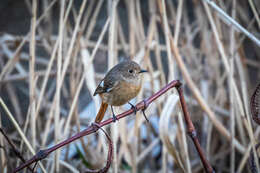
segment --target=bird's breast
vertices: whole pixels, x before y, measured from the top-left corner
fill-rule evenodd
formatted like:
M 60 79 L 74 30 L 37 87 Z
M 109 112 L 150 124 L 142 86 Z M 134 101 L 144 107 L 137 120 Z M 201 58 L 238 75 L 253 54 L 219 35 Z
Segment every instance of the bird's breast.
M 118 83 L 112 91 L 107 93 L 103 93 L 102 96 L 101 96 L 104 102 L 110 105 L 116 106 L 120 106 L 126 103 L 130 100 L 137 96 L 141 88 L 141 83 L 139 84 L 134 83 L 130 83 L 123 81 L 122 81 Z

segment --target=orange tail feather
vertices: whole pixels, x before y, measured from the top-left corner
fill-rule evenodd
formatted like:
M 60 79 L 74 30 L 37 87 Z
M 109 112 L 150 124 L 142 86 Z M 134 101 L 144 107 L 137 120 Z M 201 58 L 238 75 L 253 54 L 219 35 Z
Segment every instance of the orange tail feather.
M 98 114 L 96 116 L 95 122 L 97 123 L 101 122 L 104 117 L 106 111 L 108 106 L 109 105 L 103 102 L 102 103 L 99 110 Z

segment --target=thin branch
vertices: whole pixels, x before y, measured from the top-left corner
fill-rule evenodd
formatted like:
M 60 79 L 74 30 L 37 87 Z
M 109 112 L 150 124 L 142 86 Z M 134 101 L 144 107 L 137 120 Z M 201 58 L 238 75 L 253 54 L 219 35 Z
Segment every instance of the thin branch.
M 188 129 L 188 133 L 192 139 L 199 154 L 201 160 L 206 171 L 211 173 L 215 171 L 213 169 L 207 160 L 203 152 L 198 140 L 196 131 L 192 122 L 190 118 L 190 116 L 187 110 L 187 106 L 185 100 L 184 101 L 183 91 L 181 87 L 177 87 L 178 91 L 182 108 L 186 124 L 187 124 Z
M 31 153 L 34 154 L 36 153 L 34 149 L 32 147 L 30 143 L 26 137 L 24 133 L 21 129 L 20 127 L 11 113 L 4 102 L 0 96 L 0 103 L 3 108 L 7 114 L 8 117 L 18 132 L 24 142 Z M 46 173 L 46 171 L 42 164 L 40 162 L 40 166 L 43 172 Z
M 109 144 L 109 149 L 107 157 L 107 161 L 105 167 L 99 170 L 86 170 L 85 173 L 104 173 L 108 172 L 108 170 L 112 162 L 113 156 L 113 143 L 110 137 L 107 133 L 106 131 L 101 128 L 100 128 L 104 133 L 105 134 Z
M 26 161 L 23 157 L 21 153 L 17 150 L 11 139 L 9 139 L 9 138 L 6 134 L 2 128 L 0 128 L 0 131 L 5 138 L 9 145 L 11 146 L 12 150 L 17 157 L 23 162 L 25 163 Z M 33 168 L 32 170 L 31 167 L 28 166 L 28 169 L 32 172 L 33 172 Z
M 253 148 L 250 152 L 249 162 L 249 166 L 252 173 L 257 173 L 257 171 L 258 173 L 257 168 L 254 155 L 253 150 Z M 260 147 L 260 143 L 258 143 L 257 145 L 256 143 L 255 150 L 256 150 Z
M 199 143 L 196 133 L 195 129 L 188 113 L 186 103 L 184 99 L 183 94 L 181 87 L 181 82 L 178 80 L 174 80 L 168 84 L 163 88 L 156 93 L 151 96 L 147 99 L 145 99 L 137 104 L 136 109 L 132 108 L 116 116 L 118 120 L 127 116 L 128 116 L 136 111 L 143 110 L 145 110 L 152 102 L 165 93 L 170 89 L 174 87 L 178 88 L 178 92 L 180 97 L 181 104 L 183 111 L 185 119 L 186 124 L 188 129 L 188 132 L 193 141 L 196 148 L 199 154 L 201 160 L 203 164 L 206 171 L 207 172 L 214 172 L 211 166 L 204 155 Z M 114 118 L 110 118 L 106 120 L 97 125 L 93 124 L 84 130 L 80 132 L 68 139 L 54 146 L 44 150 L 40 150 L 38 153 L 25 163 L 21 165 L 12 172 L 15 173 L 27 167 L 33 163 L 37 162 L 45 158 L 51 153 L 56 150 L 82 137 L 96 132 L 97 131 L 102 127 L 112 123 Z
M 255 43 L 256 43 L 257 46 L 260 47 L 260 40 L 254 36 L 254 35 L 249 32 L 242 26 L 236 21 L 226 13 L 219 7 L 216 5 L 214 1 L 210 0 L 204 0 L 202 1 L 206 2 L 215 10 L 222 16 L 223 16 L 222 20 L 224 20 L 224 22 L 228 22 L 232 25 L 237 29 L 242 32 L 250 39 Z

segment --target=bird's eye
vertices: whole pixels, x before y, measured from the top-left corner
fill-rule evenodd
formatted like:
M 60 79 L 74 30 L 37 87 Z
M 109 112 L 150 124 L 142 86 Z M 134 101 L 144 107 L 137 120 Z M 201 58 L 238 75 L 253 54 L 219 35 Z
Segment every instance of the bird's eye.
M 131 69 L 127 71 L 130 73 L 133 73 L 133 70 Z

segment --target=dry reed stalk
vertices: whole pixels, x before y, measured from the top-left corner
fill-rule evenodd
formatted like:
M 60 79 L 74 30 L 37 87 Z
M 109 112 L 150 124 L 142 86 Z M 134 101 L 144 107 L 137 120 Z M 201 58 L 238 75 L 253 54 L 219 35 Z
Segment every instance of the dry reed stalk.
M 172 51 L 174 52 L 176 60 L 186 80 L 189 87 L 192 91 L 195 96 L 195 97 L 201 106 L 204 111 L 208 113 L 208 115 L 212 122 L 216 127 L 226 138 L 230 140 L 230 134 L 227 130 L 221 123 L 220 121 L 216 119 L 216 117 L 214 113 L 205 101 L 201 95 L 201 94 L 196 86 L 190 77 L 190 76 L 187 69 L 184 64 L 183 61 L 180 56 L 177 48 L 175 47 L 173 41 L 171 45 L 172 47 Z M 235 145 L 240 152 L 244 153 L 245 149 L 236 139 L 235 141 Z
M 30 116 L 29 117 L 30 113 L 30 108 L 29 108 L 26 115 L 26 118 L 23 129 L 24 134 L 28 133 L 27 132 L 27 130 L 29 126 Z M 22 140 L 20 144 L 19 151 L 23 151 L 23 149 L 25 142 Z M 19 159 L 18 162 L 17 161 L 16 165 L 17 167 L 20 163 Z
M 134 32 L 135 34 L 135 16 L 134 9 L 135 11 L 134 4 L 135 1 L 124 1 L 128 4 L 127 8 L 129 19 L 129 28 L 128 26 L 129 30 L 129 34 L 128 39 L 129 39 L 130 51 L 129 49 L 130 53 L 129 52 L 130 56 L 130 57 L 134 57 L 135 53 L 136 55 L 135 37 Z
M 59 84 L 58 88 L 61 88 L 61 84 L 63 83 L 67 68 L 68 68 L 70 60 L 74 46 L 76 39 L 77 34 L 78 32 L 81 19 L 83 12 L 84 9 L 86 4 L 86 0 L 84 0 L 81 5 L 80 8 L 79 14 L 76 20 L 76 23 L 73 32 L 72 38 L 70 43 L 69 46 L 67 53 L 64 59 L 65 59 L 62 66 L 63 66 L 61 73 L 61 77 L 58 84 Z M 49 120 L 47 124 L 50 124 L 51 118 L 53 115 L 52 111 L 54 108 L 57 96 L 56 97 L 56 93 L 55 92 L 54 101 L 53 100 L 52 105 L 50 111 Z M 48 128 L 46 128 L 45 133 L 45 135 L 47 138 Z M 47 127 L 49 126 L 45 126 Z
M 204 12 L 205 7 L 200 3 L 180 1 L 176 3 L 165 1 L 150 1 L 146 2 L 136 1 L 119 1 L 114 14 L 113 36 L 111 37 L 103 33 L 103 29 L 107 23 L 103 21 L 103 15 L 107 10 L 110 16 L 112 1 L 101 1 L 96 2 L 92 1 L 87 2 L 86 9 L 81 18 L 81 24 L 74 30 L 78 20 L 77 7 L 71 0 L 64 9 L 63 24 L 58 25 L 63 32 L 63 38 L 52 33 L 48 33 L 40 23 L 43 19 L 52 24 L 52 19 L 50 15 L 56 1 L 44 2 L 43 12 L 36 22 L 35 48 L 46 51 L 50 58 L 36 52 L 34 76 L 44 76 L 44 78 L 34 79 L 39 88 L 35 84 L 36 118 L 36 143 L 40 142 L 42 147 L 47 146 L 54 141 L 53 137 L 55 124 L 53 116 L 60 112 L 60 125 L 65 120 L 62 138 L 67 137 L 72 130 L 78 130 L 88 124 L 89 118 L 79 117 L 81 94 L 87 92 L 92 93 L 96 85 L 94 80 L 100 80 L 104 74 L 99 72 L 94 73 L 94 65 L 100 63 L 99 54 L 93 60 L 96 53 L 102 53 L 112 51 L 113 57 L 108 58 L 108 69 L 117 62 L 117 56 L 124 54 L 129 55 L 150 71 L 150 75 L 145 77 L 143 89 L 137 99 L 141 99 L 143 95 L 148 95 L 164 85 L 169 78 L 169 69 L 173 71 L 179 67 L 184 77 L 183 82 L 188 84 L 188 89 L 195 86 L 190 92 L 196 96 L 194 100 L 189 92 L 185 96 L 190 108 L 195 111 L 193 119 L 198 128 L 204 135 L 200 138 L 208 158 L 218 171 L 243 172 L 249 155 L 250 148 L 259 135 L 260 128 L 250 123 L 248 101 L 252 82 L 251 70 L 258 67 L 257 56 L 257 50 L 250 45 L 252 50 L 256 52 L 255 59 L 248 58 L 247 38 L 237 26 L 238 22 L 247 25 L 246 30 L 251 32 L 247 36 L 253 35 L 259 26 L 258 17 L 254 10 L 259 3 L 250 1 L 241 2 L 236 0 L 237 5 L 231 9 L 237 10 L 237 18 L 228 7 L 232 3 L 221 0 L 217 3 L 222 12 L 214 13 L 211 20 Z M 150 171 L 155 166 L 161 166 L 160 169 L 166 172 L 172 169 L 177 172 L 182 169 L 177 165 L 167 147 L 158 142 L 158 130 L 155 124 L 149 125 L 143 124 L 144 120 L 138 113 L 135 123 L 132 118 L 118 124 L 120 130 L 112 129 L 118 153 L 114 153 L 117 159 L 113 166 L 117 168 L 119 172 L 128 170 L 120 166 L 125 164 L 131 167 L 133 172 L 142 171 Z M 33 84 L 27 79 L 30 74 L 28 68 L 23 64 L 28 62 L 28 52 L 23 49 L 27 44 L 32 33 L 28 32 L 27 36 L 22 37 L 11 35 L 1 37 L 1 44 L 3 48 L 3 53 L 7 60 L 1 59 L 1 83 L 5 83 L 3 88 L 9 95 L 9 99 L 19 123 L 26 135 L 31 127 L 29 115 L 23 120 L 19 118 L 19 112 L 24 112 L 23 104 L 20 104 L 19 91 L 29 98 L 30 94 L 22 87 L 17 90 L 17 83 Z M 170 144 L 177 151 L 181 153 L 189 152 L 189 159 L 183 153 L 179 158 L 185 170 L 191 170 L 196 173 L 202 168 L 198 159 L 193 153 L 193 148 L 185 144 L 184 134 L 181 130 L 180 119 L 170 117 L 170 124 L 180 130 L 175 132 L 174 143 Z M 80 145 L 87 161 L 94 167 L 100 167 L 102 162 L 101 156 L 106 153 L 107 145 L 103 137 L 99 135 L 94 138 L 88 138 L 88 145 L 82 138 Z M 161 121 L 165 118 L 157 116 L 162 114 L 164 103 L 168 96 L 157 101 L 151 109 L 147 111 L 149 118 Z M 66 150 L 65 164 L 61 164 L 60 170 L 66 170 L 69 165 L 80 170 L 84 167 L 80 159 L 74 159 L 70 162 L 70 151 L 74 145 L 69 145 Z M 54 66 L 57 51 L 59 58 L 63 53 L 62 72 L 61 76 L 57 76 L 58 72 Z M 47 172 L 54 171 L 53 159 L 47 159 L 45 167 Z M 249 4 L 254 16 L 249 16 L 244 7 L 245 3 Z M 61 97 L 59 107 L 55 107 L 57 94 L 56 87 L 59 91 Z M 232 20 L 221 15 L 224 10 L 231 14 Z M 98 108 L 100 100 L 91 96 L 96 108 Z M 159 163 L 153 151 L 159 148 Z M 33 5 L 27 0 L 28 10 L 32 10 Z M 55 84 L 57 80 L 63 78 L 58 88 Z M 171 127 L 165 132 L 165 136 L 172 132 Z M 26 108 L 30 114 L 33 103 Z M 176 78 L 183 78 L 179 74 L 175 73 Z M 19 48 L 12 49 L 17 42 Z M 19 144 L 22 151 L 24 142 Z M 68 56 L 69 60 L 67 66 L 65 62 Z M 12 135 L 20 137 L 15 131 Z M 126 6 L 127 12 L 121 12 Z M 69 76 L 69 85 L 65 76 Z M 177 58 L 181 58 L 182 62 L 178 62 Z M 199 111 L 200 106 L 205 112 Z M 102 32 L 104 38 L 100 41 Z M 42 127 L 40 122 L 46 122 Z M 242 153 L 243 157 L 236 159 Z M 174 66 L 175 59 L 178 64 Z M 224 134 L 227 138 L 220 137 Z M 210 5 L 215 9 L 211 1 Z M 76 31 L 76 37 L 72 38 Z M 217 38 L 221 42 L 215 42 Z M 225 161 L 231 164 L 225 165 Z M 145 131 L 146 137 L 142 136 Z M 187 72 L 185 77 L 185 67 Z M 87 57 L 87 61 L 83 60 Z M 20 123 L 24 123 L 23 127 Z
M 119 19 L 118 13 L 116 10 L 117 15 L 116 13 L 117 18 L 118 28 L 118 36 L 119 42 L 117 44 L 115 49 L 119 50 L 122 49 L 123 49 L 124 52 L 128 52 L 130 50 L 128 49 L 129 47 L 126 40 L 125 35 L 124 36 L 122 25 L 120 20 Z M 120 41 L 121 45 L 119 43 Z
M 184 148 L 183 151 L 183 159 L 185 160 L 186 168 L 187 172 L 190 173 L 192 172 L 191 169 L 190 159 L 188 150 L 188 146 L 186 138 L 185 129 L 182 116 L 180 112 L 178 112 L 178 122 L 180 123 L 178 123 L 180 127 L 180 131 L 184 147 L 182 148 Z
M 165 125 L 165 122 L 170 122 L 171 114 L 176 110 L 175 105 L 176 107 L 179 97 L 176 95 L 170 95 L 167 100 L 166 103 L 163 108 L 161 115 L 160 122 L 159 120 L 160 137 L 164 144 L 165 148 L 166 150 L 167 148 L 167 153 L 169 153 L 174 159 L 174 160 L 179 168 L 181 168 L 182 172 L 186 172 L 186 170 L 184 168 L 184 164 L 179 156 L 180 154 L 176 147 L 172 144 L 170 137 L 174 140 L 173 135 L 169 135 L 172 133 L 174 133 L 174 129 L 171 133 L 170 132 L 168 124 Z M 163 172 L 166 172 L 167 169 L 166 168 L 167 167 L 163 166 Z M 176 131 L 174 135 L 175 137 L 176 135 Z M 163 156 L 166 157 L 166 155 Z M 167 163 L 162 163 L 165 164 Z M 165 160 L 164 162 L 166 162 Z
M 9 83 L 6 85 L 6 89 L 8 93 L 8 95 L 11 101 L 14 108 L 15 113 L 17 120 L 19 124 L 23 122 L 23 119 L 21 109 L 20 103 L 19 103 L 17 95 L 15 93 L 15 89 L 13 85 Z
M 86 33 L 86 40 L 90 40 L 90 37 L 93 32 L 95 25 L 97 20 L 96 20 L 99 13 L 101 9 L 102 3 L 103 5 L 103 0 L 100 0 L 96 6 L 94 13 L 92 17 L 92 21 L 91 19 L 89 26 L 88 24 L 88 29 Z M 83 28 L 85 26 L 86 28 L 86 25 L 87 21 L 86 21 L 84 26 L 83 24 Z M 90 10 L 89 11 L 90 13 Z
M 111 20 L 109 28 L 108 39 L 108 66 L 110 70 L 116 63 L 114 60 L 115 60 L 116 55 L 115 48 L 118 41 L 117 42 L 116 29 L 117 24 L 116 17 L 116 12 L 118 1 L 119 0 L 114 0 L 116 1 L 110 1 L 109 8 L 109 15 Z M 117 147 L 116 143 L 118 136 L 118 129 L 117 124 L 113 124 L 111 130 L 113 145 L 114 150 L 112 151 L 114 152 L 113 155 L 114 155 L 113 160 L 112 169 L 113 167 L 113 172 L 117 173 L 118 172 L 117 155 Z
M 234 95 L 231 82 L 229 82 L 230 94 L 230 117 L 231 115 L 230 122 L 231 139 L 231 156 L 230 163 L 231 167 L 230 168 L 230 172 L 233 173 L 235 172 L 235 151 L 234 142 L 233 140 L 235 136 L 235 112 Z M 234 29 L 235 28 L 231 27 L 230 34 L 230 57 L 229 61 L 230 67 L 229 81 L 233 81 L 232 80 L 234 73 L 234 54 L 235 44 Z M 236 0 L 233 0 L 232 3 L 232 9 L 233 7 L 232 14 L 232 18 L 235 18 L 236 16 Z
M 35 41 L 36 27 L 37 9 L 37 1 L 33 1 L 32 8 L 31 30 L 30 51 L 30 60 L 29 64 L 30 68 L 29 67 L 30 79 L 29 85 L 30 101 L 30 111 L 31 109 L 30 115 L 31 119 L 30 121 L 30 125 L 32 130 L 31 133 L 32 146 L 35 150 L 36 146 L 36 128 L 35 109 L 35 101 L 36 103 L 35 97 L 36 79 L 35 72 L 34 74 L 35 68 L 35 46 Z
M 165 4 L 165 0 L 161 1 L 157 0 L 158 6 L 159 4 L 159 8 L 161 15 L 162 19 L 162 23 L 164 30 L 164 36 L 166 41 L 167 51 L 167 55 L 170 66 L 169 67 L 169 75 L 168 79 L 169 81 L 173 80 L 175 75 L 174 74 L 174 65 L 173 65 L 174 63 L 172 59 L 172 53 L 170 45 L 170 42 L 171 34 L 169 29 L 167 17 Z
M 47 84 L 51 69 L 53 63 L 55 58 L 56 52 L 58 48 L 58 47 L 61 37 L 58 37 L 54 45 L 51 55 L 50 61 L 49 61 L 45 77 L 44 78 L 44 79 L 40 93 L 37 106 L 36 109 L 36 119 L 37 119 L 39 111 L 43 97 Z M 64 23 L 68 22 L 67 21 L 68 15 L 70 11 L 72 5 L 72 1 L 70 1 L 70 3 L 68 5 L 67 9 L 65 13 L 64 19 Z M 64 29 L 63 27 L 62 30 Z M 63 26 L 64 28 L 64 25 Z
M 155 138 L 157 139 L 154 139 L 150 145 L 141 152 L 137 158 L 137 163 L 140 163 L 149 153 L 150 155 L 150 153 L 155 146 L 158 145 L 159 141 L 160 142 L 159 138 Z
M 90 1 L 90 4 L 86 7 L 86 11 L 84 16 L 82 20 L 83 20 L 82 23 L 82 29 L 86 29 L 87 24 L 90 20 L 90 16 L 93 9 L 93 7 L 96 1 Z
M 146 49 L 143 57 L 143 61 L 146 66 L 142 66 L 142 68 L 144 68 L 148 70 L 149 72 L 149 76 L 151 80 L 150 85 L 151 90 L 155 92 L 156 90 L 154 86 L 155 82 L 155 80 L 157 79 L 153 78 L 153 74 L 155 74 L 155 69 L 153 67 L 152 62 L 150 57 L 150 53 L 152 45 L 152 43 L 155 33 L 156 24 L 155 20 L 155 16 L 152 16 L 152 17 L 147 30 L 147 41 L 146 41 L 144 49 Z M 161 112 L 160 108 L 161 108 L 159 104 L 156 101 L 156 107 L 158 107 L 159 111 L 160 112 Z M 142 95 L 142 94 L 143 93 L 139 94 Z
M 158 71 L 160 71 L 161 72 L 160 77 L 161 82 L 161 86 L 164 85 L 165 85 L 166 81 L 166 77 L 165 77 L 163 69 L 164 69 L 162 63 L 162 59 L 159 48 L 159 43 L 160 43 L 159 39 L 158 30 L 156 26 L 155 29 L 155 40 L 157 44 L 156 43 L 154 47 L 155 51 L 156 60 L 158 67 Z M 150 3 L 150 12 L 152 15 L 152 19 L 155 20 L 155 25 L 156 23 L 156 2 L 154 1 L 149 1 Z
M 138 27 L 139 30 L 137 38 L 139 38 L 136 40 L 140 42 L 140 43 L 144 42 L 142 41 L 145 40 L 145 36 L 144 25 L 142 17 L 141 8 L 141 6 L 140 1 L 136 1 L 136 13 L 137 13 L 136 17 L 137 25 L 141 27 Z M 140 45 L 142 45 L 141 43 Z
M 260 46 L 260 40 L 258 39 L 253 35 L 249 32 L 243 27 L 239 24 L 233 19 L 229 16 L 220 8 L 212 1 L 208 0 L 202 0 L 203 4 L 207 3 L 206 2 L 211 5 L 214 9 L 218 11 L 218 13 L 222 15 L 223 16 L 224 16 L 225 21 L 227 21 L 231 24 L 235 26 L 237 28 L 242 32 L 249 38 L 259 46 Z
M 23 81 L 28 79 L 30 74 L 26 73 L 28 74 L 18 74 L 10 75 L 1 81 L 3 83 L 8 83 L 12 82 Z M 44 70 L 38 70 L 40 71 L 35 71 L 35 76 L 40 77 L 44 76 L 46 73 L 46 71 Z M 54 77 L 56 76 L 56 72 L 57 71 L 53 70 L 49 72 L 50 76 L 50 77 Z M 17 104 L 19 104 L 18 102 Z M 18 114 L 19 116 L 19 113 Z
M 248 0 L 250 7 L 252 10 L 255 18 L 257 22 L 258 28 L 259 30 L 260 28 L 260 19 L 258 13 L 254 4 L 252 0 Z
M 213 19 L 213 17 L 207 4 L 203 0 L 203 4 L 206 10 L 207 14 L 208 17 L 216 40 L 218 49 L 222 59 L 223 63 L 228 74 L 230 74 L 230 66 L 228 62 L 228 59 L 225 52 L 224 47 L 224 46 L 221 41 L 220 36 L 216 27 L 216 25 Z M 235 82 L 233 77 L 232 76 L 231 80 L 235 93 L 237 101 L 238 101 L 240 111 L 243 116 L 244 114 L 244 109 L 242 105 L 242 102 L 241 97 L 238 91 L 238 88 Z
M 16 50 L 15 51 L 13 55 L 13 58 L 9 60 L 3 69 L 0 75 L 0 82 L 4 77 L 4 76 L 8 75 L 12 70 L 15 64 L 19 59 L 19 55 L 21 51 L 21 50 L 28 39 L 30 37 L 31 33 L 30 31 L 23 39 L 20 43 Z M 46 9 L 42 15 L 40 16 L 36 22 L 35 28 L 36 27 L 37 27 L 42 20 L 50 9 L 51 9 L 57 0 L 53 0 L 50 4 Z
M 65 4 L 65 0 L 62 0 L 61 3 L 60 8 L 59 25 L 58 38 L 59 38 L 57 58 L 57 76 L 56 80 L 55 99 L 54 97 L 55 101 L 54 120 L 54 139 L 55 143 L 58 143 L 60 139 L 60 134 L 61 134 L 60 130 L 61 126 L 60 121 L 60 108 L 61 86 L 62 84 L 61 75 L 63 50 L 63 39 L 65 35 L 64 29 L 63 29 L 65 24 L 64 22 Z M 59 159 L 60 161 L 60 150 L 58 150 L 55 154 L 54 163 L 55 161 L 55 172 L 60 172 Z
M 83 53 L 87 51 L 82 51 L 82 58 L 82 59 L 84 66 L 84 73 L 82 74 L 86 74 L 86 82 L 87 81 L 92 81 L 92 83 L 88 82 L 87 83 L 87 85 L 92 94 L 94 91 L 96 87 L 96 85 L 94 81 L 93 70 L 93 65 L 92 63 L 94 59 L 98 49 L 101 43 L 108 28 L 110 21 L 110 20 L 109 16 L 98 39 L 97 43 L 94 48 L 90 57 L 85 59 L 83 59 L 83 57 L 88 53 Z M 67 122 L 66 123 L 64 134 L 66 137 L 66 133 L 68 130 L 68 125 L 69 127 L 71 117 L 75 106 L 77 102 L 76 102 L 79 95 L 79 93 L 83 85 L 84 80 L 85 78 L 83 77 L 82 77 L 78 86 L 70 111 Z M 106 146 L 105 142 L 102 137 L 102 143 L 105 147 Z M 91 77 L 88 77 L 87 74 L 92 74 Z M 96 101 L 97 99 L 98 98 L 94 99 Z M 98 106 L 95 107 L 98 108 Z M 100 104 L 95 104 L 98 105 Z M 92 73 L 89 73 L 90 72 Z
M 80 171 L 79 171 L 75 168 L 69 163 L 62 160 L 59 160 L 59 164 L 63 166 L 69 170 L 70 172 L 75 173 L 80 173 Z M 55 161 L 52 159 L 51 159 L 45 159 L 51 162 Z
M 230 168 L 230 172 L 233 173 L 235 172 L 235 148 L 234 144 L 235 132 L 235 121 L 234 108 L 235 110 L 234 95 L 232 85 L 232 83 L 231 82 L 229 83 L 230 91 L 230 117 L 231 115 L 230 121 L 230 125 L 231 133 L 230 131 L 231 137 L 231 157 L 230 162 L 231 166 Z M 231 77 L 232 79 L 234 72 L 234 60 L 233 56 L 230 60 L 230 72 L 229 76 L 230 82 L 231 80 L 232 81 Z M 232 42 L 232 39 L 231 40 Z
M 238 173 L 242 172 L 243 169 L 246 164 L 248 159 L 250 155 L 250 152 L 252 148 L 252 147 L 251 143 L 246 150 L 246 151 L 242 159 L 241 158 L 241 162 L 240 162 L 237 170 L 235 171 Z
M 242 93 L 242 97 L 244 105 L 245 111 L 246 114 L 249 121 L 250 121 L 249 118 L 250 114 L 248 104 L 249 106 L 248 99 L 249 101 L 248 94 L 248 88 L 247 83 L 248 81 L 245 76 L 246 72 L 246 70 L 244 70 L 242 59 L 245 58 L 241 53 L 239 54 L 235 54 L 235 61 L 238 71 L 239 76 L 240 78 L 240 82 Z M 245 131 L 241 124 L 242 121 L 239 115 L 238 123 L 240 132 L 240 133 L 242 136 L 242 141 L 245 146 L 246 143 L 245 134 L 244 130 Z M 252 126 L 251 124 L 250 126 Z
M 230 74 L 230 69 L 229 65 L 227 61 L 227 58 L 225 54 L 224 48 L 220 40 L 219 35 L 216 28 L 211 14 L 209 8 L 207 4 L 203 1 L 203 4 L 205 8 L 211 24 L 211 26 L 213 30 L 214 36 L 215 36 L 218 47 L 220 53 L 224 64 L 227 72 Z M 238 92 L 238 88 L 235 82 L 233 77 L 229 80 L 231 80 L 232 85 L 235 92 L 236 98 L 238 102 L 241 114 L 242 114 L 242 116 L 246 114 L 247 119 L 247 122 L 244 118 L 244 123 L 246 127 L 247 125 L 250 126 L 246 128 L 248 131 L 251 142 L 255 145 L 256 143 L 254 138 L 253 135 L 251 122 L 248 114 L 245 113 L 240 96 Z M 254 146 L 253 149 L 255 160 L 257 157 L 256 152 Z M 256 163 L 257 169 L 259 172 L 259 166 L 258 162 Z
M 209 117 L 205 114 L 207 113 L 203 113 L 203 129 L 202 142 L 202 146 L 207 149 L 206 150 L 207 159 L 210 160 L 211 160 L 210 151 L 211 147 L 210 143 L 212 134 L 212 124 L 209 120 Z M 209 82 L 205 81 L 207 80 L 203 80 L 200 82 L 200 86 L 202 94 L 202 96 L 206 99 L 204 100 L 209 100 Z
M 127 145 L 127 128 L 126 124 L 127 120 L 126 119 L 122 119 L 122 121 L 120 121 L 118 127 L 120 130 L 119 137 L 122 142 L 118 152 L 118 160 L 121 161 L 123 157 L 125 159 L 127 163 L 128 163 L 132 162 L 130 161 L 129 148 Z
M 181 20 L 183 8 L 183 0 L 180 0 L 178 4 L 176 19 L 176 23 L 174 31 L 175 31 L 174 37 L 174 41 L 175 45 L 178 45 L 178 41 L 179 37 Z
M 34 155 L 36 154 L 35 151 L 29 141 L 26 137 L 25 135 L 18 124 L 13 116 L 4 102 L 0 96 L 0 101 L 1 105 L 6 113 L 7 113 L 8 117 L 11 121 L 12 123 L 15 127 L 17 131 L 21 137 L 22 139 L 25 143 L 30 152 Z M 43 172 L 46 173 L 46 171 L 41 163 L 39 163 L 40 166 Z
M 132 138 L 132 146 L 130 148 L 132 151 L 131 158 L 131 162 L 132 166 L 131 164 L 133 170 L 132 171 L 133 173 L 137 173 L 138 169 L 137 157 L 138 155 L 138 141 L 140 137 L 140 131 L 138 125 L 139 120 L 140 122 L 140 116 L 137 115 L 141 115 L 137 113 L 136 119 L 134 124 L 134 128 L 132 129 L 133 131 L 134 136 Z

